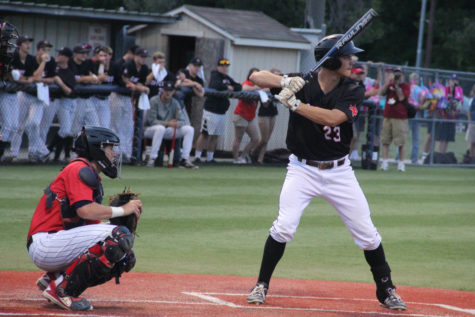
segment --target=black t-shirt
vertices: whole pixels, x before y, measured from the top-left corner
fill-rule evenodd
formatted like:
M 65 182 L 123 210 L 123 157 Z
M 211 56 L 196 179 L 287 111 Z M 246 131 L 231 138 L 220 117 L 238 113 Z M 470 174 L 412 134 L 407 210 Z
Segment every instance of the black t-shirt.
M 288 149 L 294 154 L 305 159 L 323 161 L 338 159 L 348 154 L 353 133 L 352 123 L 358 114 L 357 108 L 364 98 L 365 88 L 348 78 L 342 78 L 336 87 L 327 94 L 323 93 L 319 85 L 316 74 L 295 96 L 305 103 L 327 109 L 337 109 L 343 111 L 349 119 L 336 127 L 326 126 L 316 123 L 294 112 L 290 111 L 288 131 L 286 140 Z M 302 76 L 302 74 L 289 74 L 289 76 Z
M 261 104 L 258 111 L 258 116 L 265 117 L 270 117 L 277 116 L 278 112 L 277 106 L 276 105 L 278 101 L 273 100 L 265 106 Z M 272 95 L 276 95 L 280 93 L 281 89 L 279 88 L 273 88 L 269 90 Z
M 221 91 L 226 91 L 228 85 L 234 86 L 234 91 L 242 91 L 242 86 L 238 83 L 237 83 L 229 76 L 221 73 L 217 71 L 212 71 L 210 81 L 209 88 L 215 89 Z M 225 98 L 213 96 L 208 96 L 205 101 L 204 105 L 204 109 L 210 112 L 218 114 L 225 114 L 229 107 L 230 103 L 228 98 Z
M 186 78 L 195 82 L 198 82 L 202 87 L 204 84 L 203 80 L 199 76 L 193 77 L 190 75 L 189 70 L 184 70 L 183 73 L 184 73 Z M 184 103 L 187 106 L 191 106 L 192 100 L 192 94 L 188 94 L 185 96 Z
M 145 64 L 141 66 L 139 70 L 138 71 L 135 63 L 133 59 L 130 61 L 125 63 L 124 66 L 122 74 L 125 77 L 129 78 L 130 81 L 135 84 L 139 83 L 144 84 L 145 84 L 147 76 L 150 72 L 149 68 Z
M 81 77 L 84 76 L 89 76 L 93 69 L 93 64 L 91 60 L 89 59 L 80 64 L 77 64 L 72 57 L 69 61 L 69 66 L 75 75 L 76 80 Z
M 175 81 L 175 75 L 167 71 L 167 75 L 165 76 L 163 80 L 159 81 L 156 80 L 154 76 L 151 82 L 150 82 L 148 86 L 150 90 L 149 98 L 151 98 L 153 96 L 158 95 L 161 87 L 163 87 L 163 82 L 168 81 Z
M 57 66 L 55 72 L 58 77 L 60 77 L 64 84 L 66 85 L 73 90 L 73 92 L 69 95 L 65 96 L 63 92 L 62 96 L 69 98 L 71 98 L 75 97 L 74 95 L 74 86 L 76 85 L 76 81 L 75 76 L 73 72 L 70 67 L 64 68 Z
M 36 70 L 39 66 L 39 65 L 35 57 L 29 54 L 27 55 L 24 64 L 20 59 L 18 52 L 15 52 L 11 65 L 11 69 L 16 69 L 20 71 L 20 74 L 26 77 L 31 77 Z M 42 75 L 42 78 L 54 77 L 56 64 L 54 58 L 50 58 L 52 59 L 46 63 L 44 71 Z
M 118 84 L 121 80 L 122 69 L 120 65 L 115 62 L 111 61 L 109 64 L 109 68 L 108 69 L 104 69 L 104 74 L 108 75 L 107 76 L 107 81 L 101 83 L 104 84 Z M 92 61 L 92 73 L 96 75 L 98 75 L 100 63 L 96 61 Z M 119 82 L 118 78 L 119 76 L 120 80 Z

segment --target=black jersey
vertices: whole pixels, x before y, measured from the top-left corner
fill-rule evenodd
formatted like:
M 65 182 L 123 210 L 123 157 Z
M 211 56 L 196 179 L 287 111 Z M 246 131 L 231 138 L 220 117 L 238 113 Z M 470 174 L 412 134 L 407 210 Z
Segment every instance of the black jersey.
M 336 87 L 327 94 L 323 93 L 319 85 L 316 74 L 295 96 L 305 103 L 327 109 L 337 109 L 343 111 L 349 119 L 335 127 L 321 125 L 310 120 L 294 112 L 290 111 L 288 131 L 286 140 L 288 149 L 297 156 L 309 160 L 326 161 L 340 158 L 348 154 L 353 133 L 352 123 L 357 116 L 358 112 L 357 108 L 364 98 L 365 88 L 348 78 L 342 78 Z M 298 74 L 292 74 L 293 77 Z
M 88 76 L 91 74 L 93 67 L 92 61 L 88 59 L 80 64 L 77 64 L 72 57 L 69 61 L 69 66 L 75 75 L 76 80 L 83 76 Z
M 31 77 L 38 67 L 39 65 L 37 62 L 35 57 L 29 54 L 26 56 L 24 64 L 23 62 L 22 62 L 18 53 L 19 52 L 15 52 L 13 59 L 11 63 L 11 69 L 14 69 L 19 70 L 20 74 L 25 77 Z M 54 73 L 54 69 L 53 67 L 53 71 Z M 45 69 L 46 71 L 46 66 Z M 50 77 L 52 76 L 47 76 Z
M 121 77 L 122 70 L 120 65 L 119 65 L 115 62 L 111 61 L 109 64 L 109 68 L 107 69 L 104 68 L 104 72 L 107 76 L 106 81 L 101 83 L 104 84 L 115 84 L 119 83 L 117 77 Z M 92 73 L 96 75 L 100 75 L 99 74 L 100 63 L 97 61 L 92 61 Z
M 230 76 L 221 73 L 217 71 L 212 71 L 209 86 L 209 88 L 215 89 L 221 91 L 226 91 L 228 86 L 229 85 L 233 86 L 235 91 L 241 91 L 242 87 L 239 83 L 235 82 Z M 212 96 L 208 96 L 205 101 L 204 105 L 204 109 L 210 112 L 218 114 L 225 114 L 228 109 L 230 105 L 229 99 L 220 97 Z
M 186 78 L 195 82 L 198 82 L 203 88 L 204 83 L 202 79 L 198 76 L 194 77 L 189 73 L 189 70 L 184 70 L 183 73 L 184 73 Z M 191 109 L 192 103 L 192 99 L 193 93 L 192 94 L 188 94 L 185 96 L 184 103 L 187 108 Z M 193 92 L 193 90 L 191 91 Z
M 64 68 L 57 66 L 55 72 L 58 77 L 60 77 L 64 84 L 66 85 L 73 90 L 72 94 L 65 96 L 67 95 L 62 94 L 62 96 L 69 98 L 74 98 L 74 86 L 76 85 L 75 75 L 74 74 L 70 67 Z
M 163 83 L 167 81 L 175 82 L 176 78 L 173 74 L 167 71 L 167 75 L 160 81 L 157 81 L 155 77 L 154 76 L 148 86 L 150 90 L 149 97 L 150 98 L 154 96 L 159 94 L 161 86 L 162 87 L 163 87 Z
M 150 71 L 149 69 L 146 65 L 142 65 L 138 71 L 134 60 L 130 61 L 125 63 L 124 66 L 123 70 L 122 75 L 127 78 L 133 83 L 136 84 L 138 83 L 145 84 L 147 75 L 151 72 Z

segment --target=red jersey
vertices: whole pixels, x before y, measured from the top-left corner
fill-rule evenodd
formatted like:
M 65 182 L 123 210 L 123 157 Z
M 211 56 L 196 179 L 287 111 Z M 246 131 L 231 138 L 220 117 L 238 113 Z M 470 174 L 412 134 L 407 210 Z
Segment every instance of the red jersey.
M 28 234 L 28 238 L 32 235 L 39 232 L 55 232 L 84 224 L 101 223 L 98 221 L 83 220 L 75 213 L 74 204 L 80 202 L 89 202 L 98 201 L 95 191 L 97 190 L 87 185 L 80 177 L 79 173 L 82 168 L 93 168 L 85 159 L 79 159 L 73 161 L 64 168 L 53 181 L 49 187 L 52 193 L 56 194 L 56 197 L 51 200 L 51 206 L 49 209 L 47 205 L 48 190 L 46 190 L 37 206 L 33 216 Z M 97 176 L 99 186 L 101 178 Z M 102 186 L 99 187 L 102 195 Z M 72 211 L 75 215 L 70 215 Z
M 385 106 L 383 116 L 387 118 L 404 119 L 408 119 L 407 110 L 405 106 L 403 101 L 399 101 L 393 84 L 390 84 L 387 90 L 387 97 Z M 401 83 L 400 86 L 404 95 L 406 102 L 410 95 L 410 85 L 406 83 Z
M 244 100 L 240 99 L 234 112 L 234 114 L 237 114 L 249 121 L 251 121 L 255 118 L 256 114 L 257 106 L 257 101 L 248 100 Z M 242 86 L 247 85 L 253 87 L 254 85 L 253 83 L 248 80 L 245 80 L 242 84 Z

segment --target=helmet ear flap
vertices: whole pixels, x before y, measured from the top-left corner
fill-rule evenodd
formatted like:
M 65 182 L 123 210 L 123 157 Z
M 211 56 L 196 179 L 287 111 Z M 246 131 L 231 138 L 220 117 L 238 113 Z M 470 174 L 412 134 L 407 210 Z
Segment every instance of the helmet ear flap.
M 322 67 L 326 68 L 330 70 L 336 70 L 340 68 L 342 64 L 339 58 L 337 57 L 330 57 L 323 63 Z

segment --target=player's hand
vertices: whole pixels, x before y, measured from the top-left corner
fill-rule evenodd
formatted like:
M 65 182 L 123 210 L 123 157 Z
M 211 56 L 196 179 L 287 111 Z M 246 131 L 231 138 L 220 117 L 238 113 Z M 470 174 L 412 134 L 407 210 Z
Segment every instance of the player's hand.
M 234 91 L 234 87 L 230 85 L 228 85 L 227 88 L 228 91 Z
M 297 110 L 301 103 L 301 102 L 290 89 L 286 88 L 280 92 L 277 98 L 283 105 L 293 111 Z
M 142 212 L 142 202 L 139 200 L 131 200 L 126 204 L 121 207 L 124 209 L 124 216 L 131 215 L 129 214 L 134 214 L 138 217 L 136 218 L 139 219 Z
M 285 89 L 289 89 L 294 93 L 296 93 L 302 89 L 306 83 L 304 79 L 300 77 L 289 77 L 286 75 L 284 75 L 281 80 L 281 87 Z
M 178 127 L 178 121 L 175 119 L 173 119 L 167 122 L 167 124 L 168 127 L 174 127 L 172 128 Z

